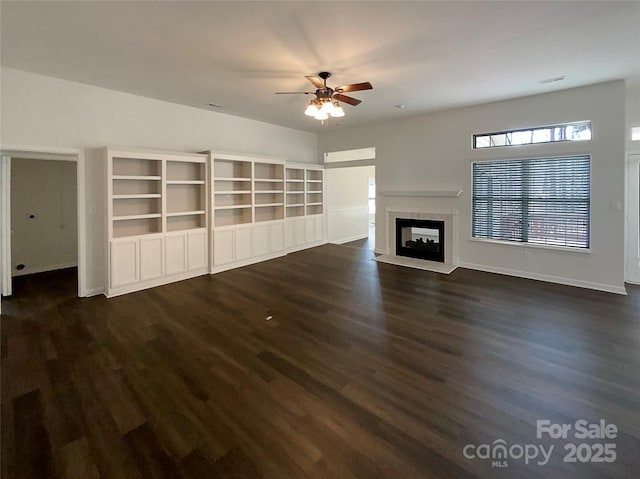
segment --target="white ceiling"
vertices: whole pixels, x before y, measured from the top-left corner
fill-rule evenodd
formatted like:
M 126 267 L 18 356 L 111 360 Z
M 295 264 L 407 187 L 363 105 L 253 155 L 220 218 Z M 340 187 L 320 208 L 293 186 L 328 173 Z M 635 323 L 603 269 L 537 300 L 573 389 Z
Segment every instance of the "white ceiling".
M 2 66 L 14 68 L 310 131 L 339 128 L 448 108 L 556 90 L 640 74 L 640 2 L 551 2 L 483 2 L 407 2 L 401 1 L 311 2 L 201 2 L 179 1 L 167 2 L 1 1 Z M 375 89 L 350 94 L 364 102 L 355 108 L 345 104 L 346 117 L 322 124 L 302 114 L 310 96 L 273 94 L 277 91 L 313 91 L 303 75 L 313 75 L 324 69 L 333 73 L 329 86 L 370 81 Z M 542 84 L 540 80 L 566 75 L 564 81 Z M 209 103 L 223 105 L 222 109 L 210 108 Z M 393 107 L 398 104 L 407 105 L 403 110 Z

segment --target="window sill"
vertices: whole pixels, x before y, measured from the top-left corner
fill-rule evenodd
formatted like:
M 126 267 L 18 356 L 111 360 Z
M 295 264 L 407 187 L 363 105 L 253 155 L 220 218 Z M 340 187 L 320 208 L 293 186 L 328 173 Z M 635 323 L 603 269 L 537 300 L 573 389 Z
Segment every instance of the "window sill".
M 591 249 L 577 248 L 557 246 L 546 245 L 533 243 L 517 242 L 488 239 L 475 238 L 471 237 L 469 241 L 481 243 L 519 247 L 524 248 L 548 250 L 564 253 L 589 254 L 591 253 Z

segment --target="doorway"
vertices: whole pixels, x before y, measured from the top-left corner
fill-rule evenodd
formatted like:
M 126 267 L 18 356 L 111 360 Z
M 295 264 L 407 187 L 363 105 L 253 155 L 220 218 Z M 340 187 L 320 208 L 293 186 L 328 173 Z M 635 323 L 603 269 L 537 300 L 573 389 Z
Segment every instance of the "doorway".
M 80 207 L 84 198 L 84 183 L 81 176 L 83 170 L 82 155 L 74 150 L 61 150 L 49 153 L 16 150 L 3 151 L 0 166 L 0 265 L 2 270 L 0 276 L 0 296 L 12 296 L 16 294 L 15 285 L 24 284 L 36 274 L 69 268 L 74 280 L 68 283 L 74 289 L 73 294 L 80 296 L 80 280 L 83 270 L 79 228 L 82 223 Z
M 337 244 L 345 244 L 373 250 L 375 241 L 375 165 L 362 166 L 336 167 L 325 169 L 327 188 L 327 214 L 328 236 L 329 242 Z

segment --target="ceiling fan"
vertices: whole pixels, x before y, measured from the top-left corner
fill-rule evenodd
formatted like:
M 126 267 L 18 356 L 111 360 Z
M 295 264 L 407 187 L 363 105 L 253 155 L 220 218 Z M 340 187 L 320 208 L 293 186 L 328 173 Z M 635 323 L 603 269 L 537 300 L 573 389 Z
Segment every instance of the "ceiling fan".
M 365 82 L 341 86 L 334 88 L 327 87 L 326 80 L 331 76 L 331 72 L 321 72 L 316 76 L 305 76 L 317 89 L 311 92 L 276 92 L 276 94 L 304 94 L 306 95 L 315 94 L 316 98 L 311 101 L 305 111 L 305 115 L 314 117 L 319 120 L 326 120 L 329 116 L 336 117 L 340 117 L 344 116 L 344 112 L 338 102 L 343 102 L 356 107 L 362 101 L 343 94 L 346 92 L 369 90 L 373 89 L 371 83 Z

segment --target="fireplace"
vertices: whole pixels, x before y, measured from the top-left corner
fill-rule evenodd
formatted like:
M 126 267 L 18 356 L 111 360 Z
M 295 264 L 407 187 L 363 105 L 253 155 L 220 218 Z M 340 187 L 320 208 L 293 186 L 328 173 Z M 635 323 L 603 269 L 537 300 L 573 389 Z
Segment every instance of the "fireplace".
M 444 221 L 418 219 L 396 218 L 396 255 L 427 260 L 440 262 L 444 263 L 444 233 L 445 225 Z

